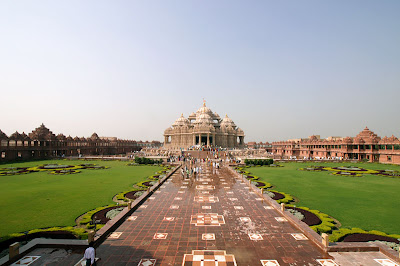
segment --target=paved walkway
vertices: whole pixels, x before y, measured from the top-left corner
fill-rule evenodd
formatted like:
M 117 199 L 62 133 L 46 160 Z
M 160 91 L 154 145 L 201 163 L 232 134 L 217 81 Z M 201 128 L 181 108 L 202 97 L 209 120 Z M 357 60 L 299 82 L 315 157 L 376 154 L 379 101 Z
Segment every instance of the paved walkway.
M 280 265 L 320 265 L 316 260 L 328 257 L 307 240 L 301 239 L 302 235 L 287 222 L 278 221 L 279 213 L 258 199 L 257 195 L 249 191 L 246 184 L 235 178 L 229 170 L 225 168 L 213 172 L 211 168 L 204 165 L 205 171 L 195 179 L 183 179 L 178 171 L 172 178 L 143 205 L 125 222 L 115 231 L 115 239 L 110 237 L 96 250 L 103 265 L 138 265 L 142 259 L 143 265 L 152 265 L 143 261 L 152 262 L 156 260 L 157 265 L 181 265 L 185 259 L 185 265 L 196 265 L 195 261 L 213 262 L 205 265 L 245 265 L 262 265 L 260 261 L 265 260 L 264 265 L 279 265 L 273 264 L 276 260 Z M 215 260 L 226 263 L 215 264 Z M 300 236 L 300 240 L 295 239 Z
M 118 228 L 97 249 L 98 265 L 139 265 L 143 266 L 160 265 L 252 265 L 276 266 L 276 265 L 393 265 L 374 259 L 388 259 L 379 252 L 364 253 L 339 253 L 325 254 L 288 222 L 274 209 L 252 192 L 243 181 L 226 168 L 215 170 L 203 164 L 203 173 L 196 178 L 183 179 L 179 170 Z M 27 254 L 41 256 L 32 266 L 41 265 L 75 265 L 82 257 L 83 251 L 73 252 L 54 249 L 37 249 Z

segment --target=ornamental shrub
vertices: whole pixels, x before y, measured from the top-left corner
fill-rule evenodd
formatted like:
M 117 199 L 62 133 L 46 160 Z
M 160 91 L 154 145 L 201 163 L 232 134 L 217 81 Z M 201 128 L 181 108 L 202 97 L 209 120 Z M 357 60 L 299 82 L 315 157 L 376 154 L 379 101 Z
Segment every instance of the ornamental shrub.
M 269 165 L 273 164 L 273 159 L 245 159 L 245 161 L 244 161 L 247 167 L 248 166 L 254 166 L 252 165 L 256 166 Z

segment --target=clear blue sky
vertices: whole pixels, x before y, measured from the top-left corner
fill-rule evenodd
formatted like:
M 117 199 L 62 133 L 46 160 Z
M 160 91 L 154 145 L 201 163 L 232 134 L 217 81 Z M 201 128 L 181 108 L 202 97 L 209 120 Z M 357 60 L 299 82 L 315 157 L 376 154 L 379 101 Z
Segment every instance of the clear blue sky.
M 245 132 L 247 141 L 269 141 L 303 137 L 318 133 L 322 136 L 354 136 L 366 126 L 381 136 L 393 134 L 400 138 L 400 118 L 400 0 L 288 1 L 167 1 L 0 1 L 0 129 L 9 135 L 16 131 L 29 133 L 42 122 L 55 133 L 87 137 L 96 131 L 99 135 L 140 140 L 163 140 L 162 134 L 182 113 L 186 116 L 200 107 L 204 97 L 211 109 L 222 116 L 227 113 Z

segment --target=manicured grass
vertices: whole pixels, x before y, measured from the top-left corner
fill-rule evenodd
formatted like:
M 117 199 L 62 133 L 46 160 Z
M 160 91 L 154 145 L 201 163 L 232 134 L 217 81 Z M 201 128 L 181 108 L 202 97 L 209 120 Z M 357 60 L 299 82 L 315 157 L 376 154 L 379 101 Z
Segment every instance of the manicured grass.
M 63 160 L 51 161 L 45 160 L 32 162 L 0 165 L 0 168 L 7 167 L 31 167 L 51 163 L 75 165 L 85 163 L 92 163 L 111 167 L 107 169 L 95 170 L 82 169 L 80 174 L 52 175 L 47 172 L 41 172 L 10 176 L 0 176 L 0 215 L 1 219 L 0 236 L 32 229 L 59 226 L 74 226 L 76 218 L 82 214 L 97 207 L 115 203 L 112 200 L 113 196 L 119 192 L 131 189 L 132 185 L 145 179 L 163 168 L 156 166 L 127 166 L 127 162 L 113 161 L 71 161 Z
M 346 166 L 350 165 L 360 167 L 367 169 L 386 170 L 384 169 L 400 170 L 400 166 L 388 165 L 369 163 L 318 163 L 314 162 L 306 163 L 282 163 L 283 167 L 255 167 L 245 169 L 257 176 L 262 180 L 270 183 L 276 187 L 276 190 L 286 192 L 290 194 L 299 200 L 297 205 L 319 210 L 335 218 L 341 222 L 343 227 L 349 228 L 354 227 L 358 227 L 367 230 L 377 230 L 392 234 L 400 234 L 400 178 L 393 178 L 363 174 L 363 177 L 337 176 L 331 175 L 329 171 L 323 172 L 312 172 L 296 170 L 299 168 L 318 165 L 330 167 Z

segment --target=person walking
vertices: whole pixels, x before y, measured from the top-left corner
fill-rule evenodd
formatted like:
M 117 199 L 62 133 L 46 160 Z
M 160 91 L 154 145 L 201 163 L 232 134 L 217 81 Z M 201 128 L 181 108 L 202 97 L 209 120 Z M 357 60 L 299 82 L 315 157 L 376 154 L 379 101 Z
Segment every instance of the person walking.
M 86 259 L 86 266 L 96 266 L 95 254 L 95 250 L 93 246 L 93 242 L 91 242 L 90 241 L 89 246 L 85 251 L 84 256 L 85 261 Z

